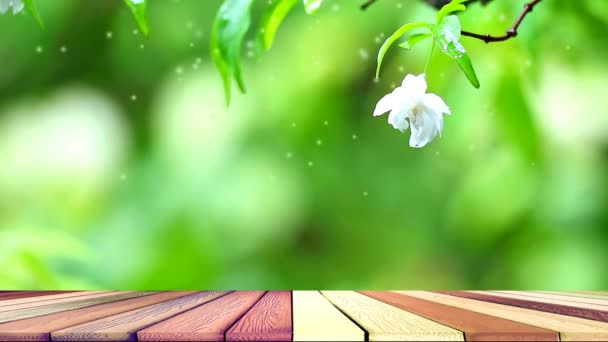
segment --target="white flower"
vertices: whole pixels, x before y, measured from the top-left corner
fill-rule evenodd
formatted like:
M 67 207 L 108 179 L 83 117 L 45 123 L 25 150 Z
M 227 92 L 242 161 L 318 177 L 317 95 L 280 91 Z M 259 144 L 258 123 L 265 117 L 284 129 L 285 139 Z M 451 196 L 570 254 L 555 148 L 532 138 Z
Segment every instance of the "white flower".
M 16 14 L 21 11 L 24 7 L 22 0 L 0 0 L 0 13 L 5 14 L 8 10 L 8 9 L 12 7 L 12 14 Z
M 140 4 L 144 2 L 144 0 L 131 0 L 132 3 L 136 5 Z
M 386 95 L 378 102 L 373 115 L 378 116 L 390 111 L 388 118 L 388 122 L 395 128 L 403 132 L 411 125 L 410 146 L 419 148 L 424 146 L 432 140 L 438 133 L 440 136 L 443 128 L 443 114 L 450 114 L 450 109 L 440 97 L 434 94 L 426 93 L 427 85 L 424 74 L 417 76 L 408 74 L 403 81 L 402 86 L 397 88 L 391 93 Z

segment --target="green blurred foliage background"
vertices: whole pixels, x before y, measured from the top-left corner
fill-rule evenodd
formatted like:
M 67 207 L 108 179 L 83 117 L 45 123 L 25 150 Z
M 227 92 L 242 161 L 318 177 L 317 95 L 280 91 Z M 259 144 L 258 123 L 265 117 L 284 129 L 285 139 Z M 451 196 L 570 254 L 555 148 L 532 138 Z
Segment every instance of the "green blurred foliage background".
M 382 0 L 363 13 L 357 0 L 328 0 L 317 14 L 308 17 L 300 6 L 288 16 L 270 53 L 256 59 L 251 41 L 243 51 L 247 96 L 237 95 L 229 109 L 225 107 L 221 83 L 208 55 L 209 30 L 220 1 L 181 0 L 149 1 L 150 39 L 142 38 L 122 1 L 38 1 L 47 29 L 41 30 L 29 15 L 0 15 L 0 289 L 250 289 L 254 288 L 393 289 L 485 288 L 534 289 L 608 289 L 608 34 L 608 1 L 543 1 L 523 24 L 518 38 L 494 45 L 463 38 L 481 80 L 481 90 L 473 89 L 454 63 L 436 51 L 427 74 L 430 90 L 444 98 L 455 114 L 445 118 L 444 136 L 420 151 L 408 146 L 409 132 L 402 134 L 371 114 L 376 102 L 408 73 L 422 73 L 431 46 L 425 42 L 410 52 L 396 48 L 390 51 L 380 81 L 374 82 L 375 55 L 384 38 L 405 22 L 433 18 L 435 10 L 416 0 Z M 474 5 L 461 17 L 464 30 L 502 34 L 518 14 L 524 1 L 496 0 L 486 7 Z

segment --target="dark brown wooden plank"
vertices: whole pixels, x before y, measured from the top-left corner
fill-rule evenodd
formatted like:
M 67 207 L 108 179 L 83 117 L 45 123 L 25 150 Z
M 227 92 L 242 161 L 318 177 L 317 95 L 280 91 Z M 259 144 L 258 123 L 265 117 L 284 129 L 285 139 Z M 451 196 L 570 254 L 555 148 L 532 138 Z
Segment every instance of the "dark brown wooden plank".
M 0 301 L 22 298 L 31 297 L 41 296 L 54 294 L 58 294 L 70 292 L 72 291 L 22 291 L 24 292 L 19 291 L 19 292 L 8 293 L 1 295 L 0 296 Z
M 138 332 L 137 335 L 139 341 L 224 341 L 225 332 L 243 315 L 264 295 L 264 291 L 239 291 L 227 295 L 216 300 Z
M 235 325 L 226 332 L 226 341 L 292 341 L 292 322 L 291 291 L 270 291 L 265 294 L 244 316 L 239 319 Z
M 559 334 L 556 332 L 500 318 L 429 301 L 416 298 L 402 294 L 380 291 L 360 291 L 362 294 L 404 310 L 446 325 L 464 332 L 466 341 L 559 341 Z
M 131 341 L 135 340 L 137 331 L 153 325 L 185 312 L 213 300 L 225 295 L 227 292 L 212 291 L 207 292 L 200 292 L 157 304 L 92 321 L 68 328 L 52 332 L 51 335 L 53 341 Z
M 136 298 L 124 300 L 56 313 L 11 322 L 0 324 L 0 341 L 50 341 L 51 332 L 110 316 L 160 303 L 195 293 L 194 291 L 180 291 L 176 292 L 164 292 Z
M 34 317 L 64 311 L 110 302 L 147 295 L 152 293 L 148 292 L 126 291 L 121 291 L 109 293 L 106 295 L 63 303 L 52 304 L 4 312 L 0 312 L 0 323 L 1 323 Z
M 588 308 L 584 309 L 573 306 L 566 305 L 550 304 L 526 300 L 516 299 L 490 295 L 486 294 L 473 293 L 464 291 L 435 291 L 438 293 L 450 295 L 459 297 L 513 306 L 535 310 L 588 319 L 603 322 L 608 322 L 608 311 L 589 309 Z

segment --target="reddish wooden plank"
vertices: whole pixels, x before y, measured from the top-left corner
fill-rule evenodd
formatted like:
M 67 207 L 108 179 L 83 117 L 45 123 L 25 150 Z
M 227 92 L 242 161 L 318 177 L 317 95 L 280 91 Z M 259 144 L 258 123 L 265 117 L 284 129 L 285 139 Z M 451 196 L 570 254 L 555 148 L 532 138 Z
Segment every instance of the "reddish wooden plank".
M 153 325 L 185 312 L 217 298 L 225 295 L 226 292 L 211 291 L 207 292 L 200 292 L 157 304 L 92 321 L 68 328 L 55 331 L 50 334 L 53 341 L 131 341 L 135 340 L 137 331 Z
M 226 332 L 226 341 L 292 341 L 292 322 L 291 291 L 270 291 L 263 296 L 244 316 L 239 319 L 235 325 Z
M 84 291 L 82 292 L 76 292 L 61 294 L 57 294 L 45 296 L 31 297 L 9 300 L 0 303 L 0 312 L 10 311 L 52 304 L 63 303 L 106 295 L 116 292 L 94 291 L 88 292 Z
M 360 291 L 362 294 L 404 310 L 421 316 L 464 332 L 466 341 L 559 341 L 559 334 L 556 332 L 500 318 L 450 306 L 395 293 L 380 291 Z
M 211 302 L 138 332 L 137 337 L 139 341 L 224 341 L 225 332 L 241 317 L 264 295 L 264 291 L 239 291 L 227 295 Z
M 8 293 L 0 296 L 0 301 L 14 299 L 41 296 L 54 294 L 58 294 L 70 292 L 72 291 L 22 291 L 24 292 L 19 291 L 19 292 Z
M 103 303 L 107 303 L 125 299 L 139 297 L 151 294 L 150 292 L 126 291 L 119 291 L 98 295 L 94 297 L 67 302 L 47 305 L 3 312 L 0 312 L 0 323 L 19 320 L 39 316 L 47 315 L 52 313 L 66 311 L 79 308 L 87 307 Z
M 474 293 L 463 291 L 435 291 L 438 293 L 450 295 L 465 298 L 507 305 L 547 312 L 604 322 L 608 322 L 608 311 L 590 309 L 586 308 L 584 309 L 573 306 L 550 304 L 532 301 L 496 296 L 485 294 Z
M 195 293 L 192 291 L 184 291 L 180 292 L 166 292 L 130 299 L 61 312 L 16 321 L 0 324 L 0 341 L 50 341 L 50 336 L 51 332 L 110 316 L 160 303 Z

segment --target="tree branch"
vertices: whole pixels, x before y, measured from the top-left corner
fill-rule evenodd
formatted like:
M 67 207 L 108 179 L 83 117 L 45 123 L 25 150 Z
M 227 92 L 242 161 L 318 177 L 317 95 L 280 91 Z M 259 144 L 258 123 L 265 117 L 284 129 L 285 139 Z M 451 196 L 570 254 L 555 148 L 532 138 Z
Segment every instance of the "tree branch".
M 524 8 L 513 25 L 506 31 L 504 35 L 500 36 L 492 36 L 489 34 L 484 35 L 470 32 L 466 31 L 461 31 L 462 36 L 465 36 L 482 40 L 486 43 L 497 42 L 505 41 L 509 39 L 517 36 L 519 27 L 527 15 L 528 14 L 533 11 L 534 6 L 535 6 L 543 0 L 534 0 L 524 5 Z
M 452 0 L 425 0 L 428 4 L 438 9 L 450 2 Z M 365 10 L 370 6 L 377 2 L 379 0 L 367 0 L 360 6 L 362 10 Z M 467 5 L 474 2 L 481 2 L 483 6 L 492 0 L 468 0 L 463 3 Z

